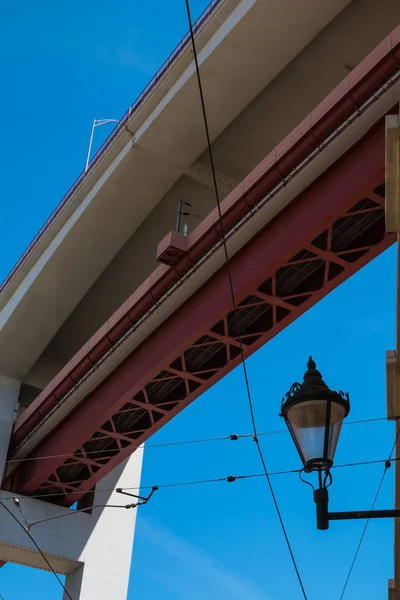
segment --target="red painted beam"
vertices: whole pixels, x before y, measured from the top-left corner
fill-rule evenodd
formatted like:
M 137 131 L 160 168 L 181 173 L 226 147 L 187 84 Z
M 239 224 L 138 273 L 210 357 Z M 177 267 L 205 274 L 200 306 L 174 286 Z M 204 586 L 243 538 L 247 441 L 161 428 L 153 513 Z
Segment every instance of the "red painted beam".
M 238 364 L 237 334 L 231 320 L 232 306 L 226 270 L 222 269 L 149 337 L 35 449 L 30 458 L 55 457 L 22 463 L 6 480 L 4 488 L 27 494 L 61 491 L 60 502 L 68 504 L 75 501 L 132 451 L 225 374 Z M 394 241 L 394 236 L 385 236 L 383 200 L 376 190 L 384 181 L 385 130 L 383 121 L 295 200 L 231 260 L 233 283 L 243 322 L 244 341 L 247 356 L 270 339 L 306 310 Z M 61 454 L 71 454 L 71 459 L 56 456 Z M 209 361 L 206 356 L 219 348 Z
M 226 232 L 238 224 L 242 218 L 251 213 L 252 208 L 281 183 L 301 164 L 347 120 L 358 110 L 360 115 L 369 101 L 374 102 L 377 91 L 399 72 L 400 58 L 400 25 L 376 48 L 298 125 L 237 187 L 222 203 L 224 228 Z M 12 448 L 18 447 L 41 421 L 108 352 L 161 300 L 190 268 L 200 260 L 219 242 L 221 230 L 218 221 L 218 211 L 214 210 L 188 237 L 182 246 L 182 240 L 171 235 L 159 246 L 159 257 L 172 266 L 161 265 L 150 276 L 59 373 L 16 422 L 12 440 Z

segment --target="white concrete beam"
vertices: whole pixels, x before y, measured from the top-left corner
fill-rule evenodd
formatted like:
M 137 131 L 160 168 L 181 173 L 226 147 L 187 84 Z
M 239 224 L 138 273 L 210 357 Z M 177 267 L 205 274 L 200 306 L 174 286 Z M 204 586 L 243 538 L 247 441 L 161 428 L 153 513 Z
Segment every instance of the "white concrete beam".
M 24 529 L 17 524 L 16 519 L 25 525 L 24 518 L 30 522 L 60 515 L 73 515 L 36 525 L 32 529 L 32 535 L 56 572 L 66 574 L 79 566 L 79 558 L 84 550 L 86 541 L 90 531 L 90 524 L 91 516 L 85 513 L 73 514 L 75 511 L 32 498 L 19 497 L 22 514 L 12 500 L 12 494 L 7 491 L 0 491 L 0 499 L 13 514 L 15 519 L 0 505 L 0 560 L 7 562 L 12 562 L 39 569 L 48 570 L 47 565 Z
M 128 588 L 133 542 L 136 519 L 136 509 L 125 510 L 108 508 L 100 512 L 94 511 L 90 518 L 91 528 L 85 547 L 80 556 L 81 565 L 66 577 L 66 587 L 71 597 L 77 600 L 126 600 Z M 121 487 L 125 488 L 129 487 L 138 488 L 140 484 L 143 454 L 143 446 L 104 478 L 95 493 L 94 504 L 124 504 L 128 498 L 119 494 L 114 491 L 110 492 L 105 490 Z M 68 600 L 66 594 L 63 600 Z
M 206 142 L 192 55 L 189 44 L 174 65 L 159 82 L 131 118 L 127 129 L 122 128 L 107 151 L 83 181 L 56 219 L 48 227 L 39 244 L 32 249 L 25 263 L 8 283 L 0 300 L 0 348 L 0 371 L 14 378 L 24 377 L 60 329 L 113 259 L 179 180 L 180 172 L 169 167 L 165 168 L 130 151 L 132 133 L 135 141 L 189 167 L 205 150 Z M 217 139 L 249 104 L 351 0 L 309 0 L 309 9 L 306 13 L 296 0 L 225 0 L 198 36 L 198 56 L 204 83 L 211 138 Z M 146 265 L 146 276 L 152 272 L 155 247 L 151 238 L 142 250 Z M 153 229 L 162 228 L 163 219 L 154 214 Z M 13 344 L 16 333 L 22 341 L 17 350 Z M 241 153 L 242 144 L 239 138 L 235 143 L 235 151 Z M 114 161 L 120 161 L 111 175 L 109 170 Z M 230 173 L 229 168 L 220 166 L 222 173 Z M 97 305 L 105 301 L 101 293 Z M 156 243 L 166 234 L 162 231 Z M 107 171 L 111 176 L 102 180 Z M 135 276 L 140 269 L 134 267 Z M 91 333 L 101 326 L 101 321 Z M 230 143 L 227 152 L 233 149 Z
M 12 562 L 40 569 L 49 570 L 47 563 L 25 528 L 30 523 L 29 530 L 38 546 L 56 572 L 67 575 L 66 586 L 73 600 L 126 600 L 136 517 L 136 508 L 126 509 L 127 499 L 114 490 L 129 487 L 139 488 L 143 454 L 142 446 L 98 484 L 94 497 L 91 513 L 81 512 L 58 506 L 35 498 L 18 497 L 19 504 L 14 503 L 12 494 L 7 491 L 0 491 L 0 561 Z M 4 468 L 13 424 L 18 405 L 19 382 L 0 376 L 0 469 Z
M 185 175 L 191 179 L 199 182 L 211 188 L 214 187 L 212 172 L 210 167 L 201 162 L 197 161 L 189 166 L 177 162 L 168 157 L 155 152 L 136 142 L 134 143 L 134 149 L 150 156 L 165 164 L 172 166 L 180 170 L 181 175 Z M 216 173 L 218 188 L 221 199 L 230 193 L 239 183 L 236 179 L 224 173 L 217 171 Z

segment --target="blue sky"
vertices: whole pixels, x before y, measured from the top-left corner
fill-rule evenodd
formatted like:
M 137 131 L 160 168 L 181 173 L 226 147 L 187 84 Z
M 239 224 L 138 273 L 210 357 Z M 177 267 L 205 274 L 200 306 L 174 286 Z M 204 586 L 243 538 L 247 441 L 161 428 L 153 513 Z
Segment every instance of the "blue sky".
M 3 279 L 84 166 L 92 118 L 120 118 L 187 30 L 184 1 L 113 2 L 60 2 L 22 0 L 17 3 L 0 4 L 0 68 L 3 92 L 0 97 L 1 132 L 0 157 L 1 194 L 0 279 Z M 256 600 L 301 599 L 301 595 L 264 478 L 162 490 L 139 512 L 128 600 L 199 600 Z M 385 350 L 394 348 L 395 304 L 395 251 L 392 247 L 249 359 L 249 376 L 259 429 L 268 432 L 284 427 L 278 415 L 281 398 L 294 380 L 302 377 L 308 355 L 312 353 L 329 385 L 350 391 L 352 402 L 351 420 L 385 416 Z M 338 600 L 364 522 L 333 523 L 328 532 L 316 532 L 312 492 L 293 475 L 274 476 L 273 484 L 310 600 L 320 598 L 323 589 L 325 600 Z M 176 447 L 149 448 L 145 454 L 143 483 L 148 485 L 262 472 L 258 457 L 251 439 Z M 242 371 L 237 369 L 194 403 L 152 439 L 157 442 L 218 436 L 251 431 Z M 380 600 L 387 599 L 387 579 L 392 576 L 393 521 L 389 520 L 371 521 L 345 597 Z M 337 463 L 386 458 L 393 442 L 393 424 L 378 422 L 344 427 L 337 454 Z M 330 505 L 337 510 L 369 508 L 383 470 L 381 465 L 335 470 Z M 0 592 L 6 600 L 57 600 L 63 593 L 52 575 L 9 564 L 0 570 Z M 260 438 L 269 470 L 298 469 L 299 462 L 287 433 Z M 377 506 L 393 506 L 393 468 L 387 475 Z M 207 1 L 192 0 L 194 18 L 205 8 Z M 101 143 L 109 131 L 106 125 L 96 132 L 95 147 Z

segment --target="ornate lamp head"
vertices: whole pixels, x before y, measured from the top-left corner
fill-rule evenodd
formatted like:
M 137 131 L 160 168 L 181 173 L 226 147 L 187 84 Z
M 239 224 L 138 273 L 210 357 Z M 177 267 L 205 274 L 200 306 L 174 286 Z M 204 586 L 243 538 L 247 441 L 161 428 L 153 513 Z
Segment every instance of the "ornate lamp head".
M 350 406 L 349 394 L 341 391 L 337 392 L 330 390 L 323 380 L 321 374 L 316 368 L 316 364 L 310 356 L 307 366 L 307 370 L 302 384 L 294 383 L 282 401 L 281 411 L 306 471 L 314 471 L 329 470 L 333 463 L 336 448 L 343 420 L 349 414 Z

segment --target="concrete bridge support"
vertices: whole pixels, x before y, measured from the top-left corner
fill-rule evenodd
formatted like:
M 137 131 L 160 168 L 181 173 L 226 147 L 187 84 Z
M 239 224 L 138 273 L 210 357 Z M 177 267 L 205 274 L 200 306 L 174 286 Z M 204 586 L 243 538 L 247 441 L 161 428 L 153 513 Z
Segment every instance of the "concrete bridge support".
M 115 600 L 126 600 L 127 595 L 137 509 L 104 508 L 100 510 L 94 509 L 88 520 L 88 527 L 85 545 L 79 557 L 79 566 L 67 574 L 66 581 L 66 588 L 73 600 L 105 600 L 111 598 Z M 139 488 L 142 466 L 143 448 L 141 448 L 103 479 L 95 491 L 93 505 L 121 505 L 126 503 L 129 499 L 117 493 L 114 488 L 123 487 Z M 70 517 L 68 525 L 73 524 L 74 517 Z M 68 600 L 66 593 L 63 600 Z M 139 493 L 133 489 L 132 493 Z
M 142 446 L 110 473 L 96 486 L 88 511 L 78 513 L 72 509 L 62 507 L 34 498 L 18 496 L 19 505 L 14 502 L 12 493 L 0 489 L 0 563 L 12 562 L 49 571 L 48 566 L 25 529 L 26 523 L 31 524 L 29 531 L 55 571 L 66 576 L 65 588 L 69 594 L 64 593 L 63 600 L 109 600 L 126 600 L 127 595 L 137 508 L 126 509 L 125 505 L 136 501 L 115 492 L 116 488 L 136 488 L 140 486 L 143 452 Z M 0 378 L 0 467 L 3 474 L 12 427 L 17 409 L 19 384 L 12 380 Z M 133 489 L 132 494 L 139 493 Z

